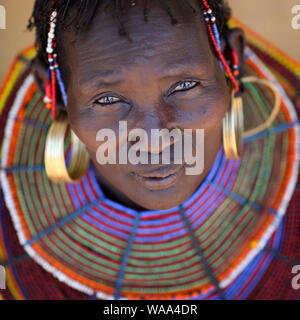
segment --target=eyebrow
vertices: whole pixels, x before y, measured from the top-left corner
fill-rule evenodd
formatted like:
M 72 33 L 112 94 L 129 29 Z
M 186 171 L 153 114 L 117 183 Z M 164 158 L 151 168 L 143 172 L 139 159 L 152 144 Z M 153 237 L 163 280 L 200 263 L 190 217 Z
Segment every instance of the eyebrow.
M 88 79 L 88 82 L 83 79 L 79 81 L 81 86 L 86 90 L 87 90 L 92 87 L 93 89 L 101 87 L 110 87 L 114 86 L 119 85 L 125 81 L 119 78 L 120 79 L 113 80 L 113 78 L 120 77 L 122 74 L 122 72 L 118 70 L 108 69 L 106 70 L 102 70 L 99 72 L 95 71 L 88 75 L 89 76 L 83 77 Z
M 96 71 L 88 75 L 88 81 L 80 81 L 80 84 L 87 90 L 90 88 L 95 89 L 103 87 L 111 87 L 119 85 L 125 82 L 125 79 L 121 79 L 122 73 L 120 70 L 110 69 L 102 70 L 99 72 Z M 164 79 L 173 78 L 180 76 L 186 76 L 192 73 L 194 73 L 196 68 L 199 69 L 200 62 L 193 59 L 194 61 L 190 63 L 186 63 L 188 59 L 183 58 L 181 59 L 166 63 L 163 68 L 159 69 L 160 79 Z M 115 80 L 112 78 L 117 78 Z
M 201 58 L 197 57 L 198 58 L 191 58 L 193 57 L 189 58 L 190 59 L 183 58 L 169 62 L 160 70 L 162 75 L 161 78 L 163 79 L 175 77 L 179 75 L 194 73 L 196 69 L 199 70 L 199 67 L 201 63 Z M 187 63 L 188 59 L 191 61 Z

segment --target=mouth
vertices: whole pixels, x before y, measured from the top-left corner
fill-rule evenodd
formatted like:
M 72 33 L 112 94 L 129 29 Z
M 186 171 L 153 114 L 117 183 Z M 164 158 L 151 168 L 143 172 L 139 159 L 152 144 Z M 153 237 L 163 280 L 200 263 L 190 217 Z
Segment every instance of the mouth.
M 186 166 L 185 162 L 183 165 L 176 165 L 162 166 L 154 170 L 145 172 L 131 172 L 132 175 L 138 182 L 143 184 L 147 189 L 152 190 L 161 190 L 166 189 L 170 187 L 175 184 L 178 179 L 182 174 Z

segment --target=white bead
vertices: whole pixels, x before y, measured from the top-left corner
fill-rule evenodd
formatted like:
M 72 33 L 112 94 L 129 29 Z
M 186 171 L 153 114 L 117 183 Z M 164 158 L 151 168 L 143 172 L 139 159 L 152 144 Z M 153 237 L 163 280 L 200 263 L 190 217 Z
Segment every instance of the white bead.
M 56 17 L 57 16 L 57 12 L 55 11 L 52 12 L 52 17 Z
M 53 53 L 53 48 L 48 48 L 47 47 L 46 52 L 50 54 Z
M 52 100 L 45 96 L 43 100 L 43 101 L 45 104 L 50 103 L 52 103 Z

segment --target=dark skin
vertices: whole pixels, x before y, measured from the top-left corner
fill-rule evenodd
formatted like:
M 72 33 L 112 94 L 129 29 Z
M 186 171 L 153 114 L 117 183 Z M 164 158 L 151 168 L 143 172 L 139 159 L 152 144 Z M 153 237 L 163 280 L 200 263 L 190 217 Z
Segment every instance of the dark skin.
M 172 9 L 179 22 L 179 26 L 172 26 L 165 10 L 158 1 L 152 4 L 148 23 L 143 22 L 142 7 L 138 4 L 129 10 L 124 17 L 125 27 L 132 41 L 118 35 L 116 22 L 109 13 L 97 12 L 91 27 L 74 42 L 75 36 L 70 29 L 63 34 L 69 82 L 67 86 L 68 100 L 67 110 L 70 126 L 87 148 L 96 171 L 100 185 L 106 195 L 117 202 L 138 210 L 160 210 L 172 208 L 186 201 L 195 191 L 206 176 L 214 162 L 222 142 L 222 121 L 230 105 L 230 89 L 210 44 L 203 19 L 201 14 L 195 17 L 188 8 L 178 4 L 172 5 Z M 110 128 L 118 134 L 119 121 L 128 121 L 128 132 L 135 128 L 142 128 L 150 135 L 150 129 L 205 129 L 204 170 L 200 175 L 185 175 L 183 170 L 178 169 L 180 173 L 171 186 L 154 190 L 148 188 L 136 178 L 136 173 L 148 172 L 159 167 L 155 165 L 110 164 L 98 165 L 96 158 L 96 152 L 100 144 L 95 138 L 99 129 Z M 242 31 L 235 29 L 228 36 L 230 42 L 237 50 L 242 58 L 244 40 Z M 113 97 L 114 104 L 105 104 L 105 97 Z M 189 88 L 184 90 L 180 86 L 184 82 L 188 83 Z M 161 151 L 161 145 L 155 151 L 148 148 L 148 153 Z

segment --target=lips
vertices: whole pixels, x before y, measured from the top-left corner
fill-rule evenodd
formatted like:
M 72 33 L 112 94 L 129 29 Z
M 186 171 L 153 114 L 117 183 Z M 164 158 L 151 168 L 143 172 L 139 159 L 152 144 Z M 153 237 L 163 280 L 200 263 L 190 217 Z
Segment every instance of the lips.
M 168 188 L 172 186 L 177 180 L 184 170 L 185 164 L 181 165 L 174 165 L 162 166 L 152 170 L 148 171 L 132 172 L 133 177 L 140 183 L 141 183 L 147 188 L 151 190 L 160 190 Z

